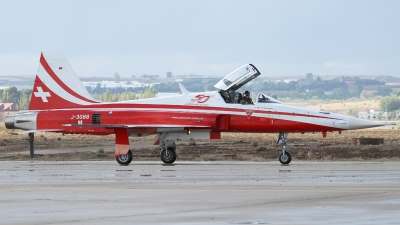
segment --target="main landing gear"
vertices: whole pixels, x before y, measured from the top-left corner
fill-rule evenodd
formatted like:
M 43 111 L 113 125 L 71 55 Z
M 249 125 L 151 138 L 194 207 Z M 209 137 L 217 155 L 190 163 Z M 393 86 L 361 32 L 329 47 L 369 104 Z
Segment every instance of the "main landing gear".
M 161 160 L 166 164 L 170 164 L 174 163 L 177 157 L 176 150 L 176 146 L 175 141 L 171 140 L 164 140 L 160 145 L 162 148 L 160 155 Z M 286 146 L 288 133 L 286 132 L 280 132 L 278 138 L 276 142 L 276 144 L 284 146 L 283 147 L 281 154 L 280 152 L 279 159 L 280 163 L 286 165 L 290 163 L 291 161 L 291 156 Z M 130 149 L 126 155 L 119 155 L 116 159 L 118 163 L 122 165 L 126 165 L 130 164 L 133 158 L 131 150 Z
M 167 164 L 172 164 L 176 159 L 176 151 L 171 147 L 165 147 L 167 148 L 163 148 L 160 155 L 162 161 Z
M 174 162 L 175 162 L 177 156 L 176 151 L 176 145 L 174 141 L 164 141 L 162 145 L 161 144 L 162 150 L 160 156 L 161 160 L 166 164 L 171 164 Z
M 280 153 L 279 158 L 279 162 L 280 160 L 281 164 L 289 164 L 291 161 L 291 156 L 287 150 L 286 146 L 287 142 L 287 138 L 288 134 L 287 132 L 280 132 L 276 143 L 279 145 L 282 145 L 283 147 L 282 153 Z
M 116 157 L 116 160 L 119 164 L 124 165 L 129 165 L 133 158 L 131 150 L 130 149 L 126 155 L 118 155 L 120 156 Z

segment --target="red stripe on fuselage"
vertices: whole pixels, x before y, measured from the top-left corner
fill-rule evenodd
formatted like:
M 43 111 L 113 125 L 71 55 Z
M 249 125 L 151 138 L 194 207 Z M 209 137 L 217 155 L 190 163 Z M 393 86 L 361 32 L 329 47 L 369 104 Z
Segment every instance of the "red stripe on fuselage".
M 82 96 L 75 92 L 64 83 L 54 72 L 48 64 L 42 53 L 40 58 L 40 62 L 46 71 L 58 85 L 70 94 L 75 97 L 81 100 L 86 101 L 92 103 L 98 103 L 98 102 L 88 99 Z
M 124 104 L 108 103 L 98 103 L 100 104 L 86 105 L 88 106 L 77 107 L 77 109 L 81 109 L 96 110 L 94 109 L 103 110 L 108 110 L 112 111 L 125 110 L 129 111 L 130 108 L 138 109 L 139 108 L 145 108 L 149 110 L 152 109 L 172 109 L 177 111 L 182 110 L 209 110 L 229 112 L 242 112 L 245 114 L 244 108 L 231 108 L 208 106 L 200 106 L 178 105 L 173 105 L 151 104 L 140 104 L 136 103 L 130 104 L 122 103 Z M 254 110 L 253 113 L 261 113 L 261 114 L 265 113 L 275 115 L 293 116 L 302 117 L 316 118 L 336 120 L 341 120 L 341 119 L 324 116 L 321 116 L 306 114 L 291 112 L 286 112 L 263 110 Z M 204 113 L 203 111 L 198 113 Z

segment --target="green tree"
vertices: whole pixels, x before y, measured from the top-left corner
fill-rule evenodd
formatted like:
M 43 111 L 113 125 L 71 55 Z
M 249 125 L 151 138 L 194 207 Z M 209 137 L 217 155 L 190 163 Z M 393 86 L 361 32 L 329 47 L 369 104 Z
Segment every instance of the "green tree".
M 251 88 L 249 88 L 252 92 L 256 91 L 260 91 L 264 89 L 264 84 L 263 80 L 259 77 L 258 77 L 254 79 L 251 84 Z M 207 85 L 211 85 L 210 86 L 209 90 L 212 91 L 210 90 L 215 90 L 215 88 L 213 88 L 215 84 L 216 83 L 210 83 Z M 287 83 L 283 84 L 286 85 L 286 84 Z
M 119 96 L 119 100 L 121 101 L 132 100 L 136 99 L 136 93 L 132 92 L 124 92 Z
M 20 90 L 20 97 L 18 103 L 18 109 L 22 109 L 24 110 L 28 109 L 31 95 L 32 89 L 29 89 L 25 88 Z
M 343 99 L 347 97 L 347 90 L 346 90 L 343 88 L 335 88 L 337 89 L 333 89 L 332 92 L 332 96 L 338 99 Z
M 382 112 L 383 111 L 389 112 L 393 111 L 398 110 L 400 109 L 400 98 L 398 97 L 392 96 L 388 96 L 390 97 L 385 97 L 379 102 L 379 106 Z
M 152 98 L 156 97 L 157 91 L 155 88 L 149 87 L 151 88 L 146 89 L 144 93 L 142 98 Z
M 11 86 L 3 91 L 2 96 L 2 101 L 6 103 L 7 102 L 11 103 L 18 104 L 20 94 L 18 90 L 15 86 Z
M 398 96 L 400 96 L 400 89 L 393 91 L 392 94 Z M 1 97 L 1 93 L 0 95 Z
M 106 102 L 110 102 L 111 100 L 111 94 L 110 90 L 108 90 L 102 94 L 101 97 L 101 101 Z
M 360 93 L 360 98 L 367 99 L 369 99 L 373 97 L 373 92 L 364 90 Z
M 361 85 L 354 84 L 350 84 L 347 89 L 348 91 L 349 96 L 352 97 L 360 97 L 361 91 L 362 93 L 363 86 Z
M 138 96 L 140 99 L 144 98 L 144 94 L 142 90 L 140 90 L 138 94 L 140 95 Z
M 396 117 L 396 112 L 394 111 L 392 111 L 388 113 L 388 118 L 391 119 L 395 119 Z
M 118 102 L 119 100 L 119 94 L 113 94 L 110 96 L 110 100 L 108 101 L 113 102 Z
M 93 93 L 93 98 L 95 98 L 97 100 L 101 101 L 101 96 L 98 95 L 100 94 L 95 93 L 94 95 Z
M 322 98 L 324 97 L 324 93 L 323 89 L 320 88 L 316 88 L 318 89 L 310 90 L 307 94 L 310 98 L 314 97 L 314 96 L 318 98 Z
M 355 117 L 358 117 L 359 111 L 356 107 L 350 107 L 347 111 L 347 115 Z
M 376 91 L 375 95 L 386 96 L 390 95 L 390 94 L 392 91 L 392 89 L 388 87 L 384 86 L 379 87 L 377 89 L 377 93 Z

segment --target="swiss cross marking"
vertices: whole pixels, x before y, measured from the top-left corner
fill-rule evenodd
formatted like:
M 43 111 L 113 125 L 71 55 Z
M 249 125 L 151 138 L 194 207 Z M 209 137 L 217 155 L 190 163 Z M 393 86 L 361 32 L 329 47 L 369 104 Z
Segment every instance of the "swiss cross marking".
M 37 91 L 39 92 L 34 92 L 35 97 L 39 97 L 41 98 L 43 102 L 48 102 L 47 97 L 51 97 L 50 93 L 48 92 L 43 92 L 43 89 L 41 87 L 37 87 Z
M 245 109 L 246 114 L 248 118 L 249 120 L 252 115 L 254 110 L 252 109 Z

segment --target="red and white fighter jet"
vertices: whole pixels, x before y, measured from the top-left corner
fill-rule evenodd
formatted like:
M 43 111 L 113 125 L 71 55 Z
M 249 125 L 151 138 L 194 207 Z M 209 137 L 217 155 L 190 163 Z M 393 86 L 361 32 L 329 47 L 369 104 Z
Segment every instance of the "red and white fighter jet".
M 384 125 L 376 122 L 315 110 L 287 105 L 260 92 L 252 104 L 243 105 L 239 103 L 240 96 L 237 90 L 260 74 L 256 67 L 251 64 L 244 65 L 223 78 L 215 86 L 219 91 L 199 93 L 190 93 L 181 85 L 182 94 L 178 96 L 144 99 L 116 102 L 101 102 L 93 98 L 87 91 L 63 55 L 57 51 L 47 51 L 41 53 L 39 66 L 35 80 L 30 103 L 29 110 L 23 111 L 15 115 L 8 115 L 5 120 L 5 124 L 8 129 L 19 129 L 26 130 L 18 133 L 28 133 L 31 138 L 31 149 L 33 149 L 33 132 L 59 132 L 67 134 L 79 134 L 104 135 L 115 134 L 115 156 L 118 163 L 126 165 L 132 161 L 132 153 L 129 148 L 129 136 L 143 136 L 157 134 L 157 143 L 161 148 L 161 160 L 165 163 L 173 163 L 176 159 L 176 140 L 209 139 L 220 139 L 222 132 L 279 133 L 277 143 L 284 146 L 278 160 L 283 164 L 289 164 L 292 158 L 286 148 L 288 132 L 321 132 L 325 138 L 327 132 L 368 128 Z

